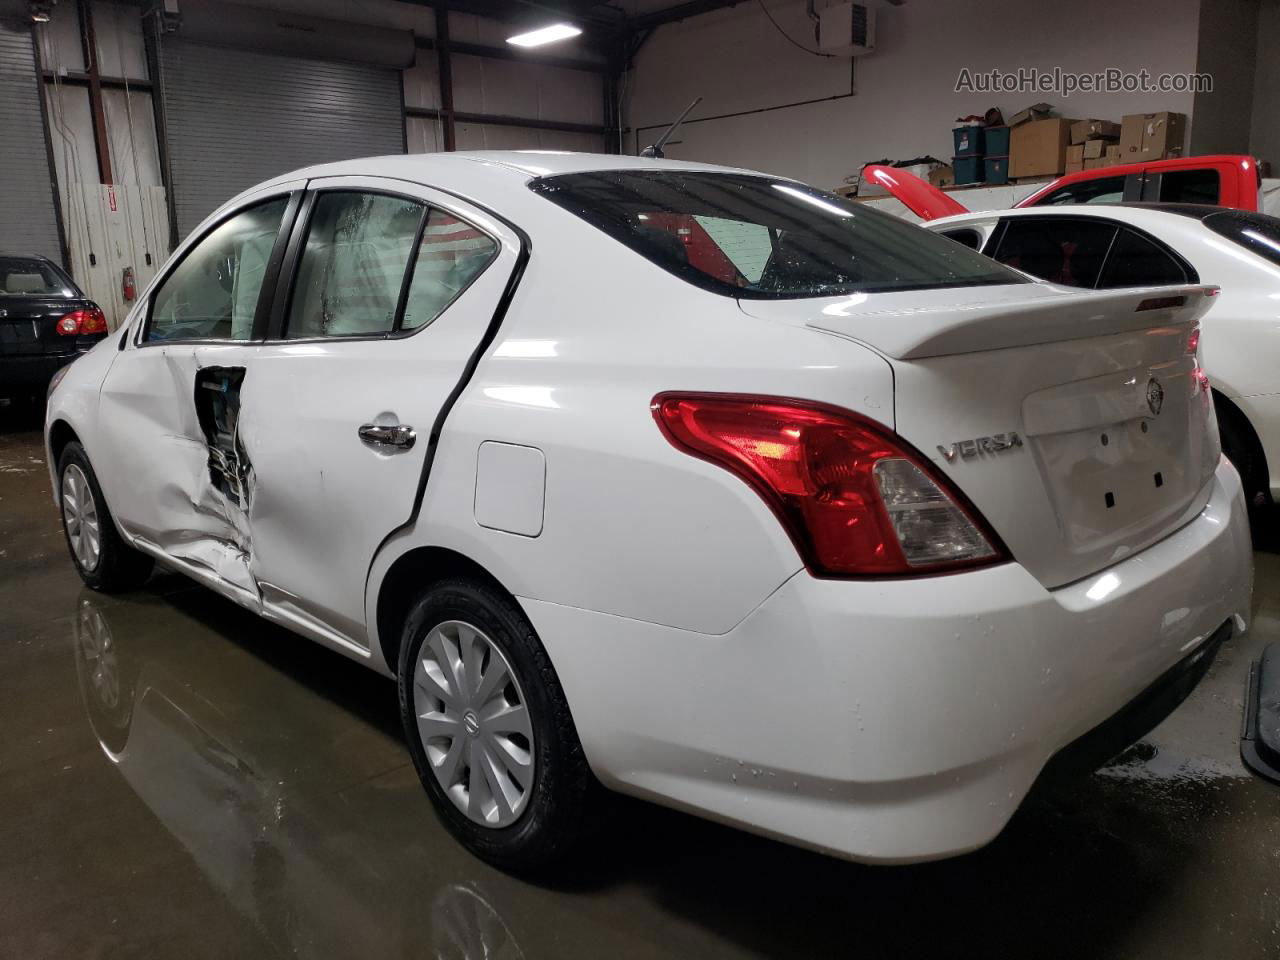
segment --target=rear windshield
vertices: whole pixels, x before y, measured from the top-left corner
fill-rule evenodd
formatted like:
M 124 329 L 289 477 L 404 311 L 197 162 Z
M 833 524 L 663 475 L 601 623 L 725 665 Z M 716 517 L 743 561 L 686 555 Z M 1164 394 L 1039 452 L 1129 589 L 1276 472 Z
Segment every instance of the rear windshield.
M 531 188 L 672 273 L 700 287 L 730 296 L 758 299 L 783 299 L 1026 282 L 1024 277 L 960 244 L 888 215 L 796 183 L 748 175 L 678 171 L 653 172 L 629 170 L 571 174 L 535 179 Z
M 1245 247 L 1273 263 L 1280 264 L 1280 219 L 1263 214 L 1236 210 L 1224 210 L 1204 217 L 1203 224 L 1217 233 Z
M 50 296 L 73 297 L 78 295 L 64 276 L 47 262 L 31 258 L 9 257 L 0 257 L 0 296 Z

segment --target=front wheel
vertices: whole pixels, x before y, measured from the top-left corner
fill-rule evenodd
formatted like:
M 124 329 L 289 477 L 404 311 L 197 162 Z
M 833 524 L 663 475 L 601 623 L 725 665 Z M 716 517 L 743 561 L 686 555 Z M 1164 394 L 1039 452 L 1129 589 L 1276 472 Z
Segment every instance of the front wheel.
M 486 582 L 457 578 L 436 584 L 413 608 L 404 627 L 398 675 L 400 708 L 408 744 L 418 775 L 446 827 L 475 854 L 503 868 L 525 871 L 548 867 L 568 853 L 579 838 L 594 783 L 554 668 L 527 618 L 511 598 Z
M 149 577 L 154 564 L 152 558 L 130 547 L 118 533 L 94 472 L 82 445 L 74 441 L 67 444 L 58 462 L 59 496 L 64 533 L 68 547 L 81 579 L 91 588 L 105 592 L 117 592 L 137 588 Z

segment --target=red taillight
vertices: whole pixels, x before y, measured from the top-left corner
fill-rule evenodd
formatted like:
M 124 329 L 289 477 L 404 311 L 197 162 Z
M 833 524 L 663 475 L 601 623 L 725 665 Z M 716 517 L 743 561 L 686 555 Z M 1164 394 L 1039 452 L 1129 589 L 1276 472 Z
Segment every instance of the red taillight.
M 101 308 L 93 307 L 71 312 L 60 318 L 55 328 L 58 334 L 71 336 L 106 333 L 108 329 L 105 316 Z
M 900 576 L 997 563 L 1008 559 L 995 537 L 982 525 L 976 514 L 919 453 L 884 427 L 850 412 L 804 401 L 739 395 L 667 393 L 653 398 L 653 415 L 670 442 L 681 450 L 729 469 L 752 486 L 779 518 L 812 572 L 829 576 Z

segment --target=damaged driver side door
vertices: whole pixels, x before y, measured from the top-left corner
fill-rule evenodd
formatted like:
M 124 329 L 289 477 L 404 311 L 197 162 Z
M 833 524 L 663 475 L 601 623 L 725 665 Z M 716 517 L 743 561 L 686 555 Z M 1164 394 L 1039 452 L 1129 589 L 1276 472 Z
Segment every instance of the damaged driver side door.
M 279 186 L 219 218 L 183 250 L 151 290 L 143 312 L 104 380 L 100 398 L 100 448 L 94 451 L 96 465 L 119 525 L 144 548 L 168 558 L 183 570 L 255 610 L 259 608 L 259 593 L 249 568 L 248 502 L 252 481 L 239 426 L 239 391 L 248 363 L 265 334 L 272 291 L 289 230 L 301 201 L 302 182 Z

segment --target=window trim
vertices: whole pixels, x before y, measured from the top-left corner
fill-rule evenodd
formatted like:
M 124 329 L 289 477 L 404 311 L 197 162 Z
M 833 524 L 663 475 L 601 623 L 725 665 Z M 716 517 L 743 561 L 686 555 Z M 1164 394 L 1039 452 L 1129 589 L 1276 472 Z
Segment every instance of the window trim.
M 276 282 L 282 266 L 285 249 L 285 239 L 291 234 L 304 189 L 295 188 L 281 192 L 256 196 L 219 217 L 194 239 L 187 243 L 180 255 L 167 264 L 151 285 L 147 295 L 145 314 L 133 339 L 133 346 L 140 348 L 177 344 L 212 344 L 216 345 L 261 343 L 266 339 L 267 321 Z M 255 309 L 251 337 L 244 339 L 206 337 L 171 340 L 149 340 L 156 296 L 176 271 L 197 248 L 215 231 L 234 218 L 252 209 L 283 198 L 287 200 L 267 264 Z
M 301 209 L 292 226 L 276 288 L 264 338 L 265 342 L 296 344 L 403 340 L 431 327 L 500 257 L 502 241 L 467 217 L 413 193 L 380 187 L 358 186 L 347 184 L 325 184 L 320 186 L 307 186 Z M 287 321 L 292 304 L 302 255 L 317 200 L 322 193 L 351 193 L 372 194 L 410 201 L 420 205 L 422 210 L 407 265 L 402 278 L 392 330 L 379 333 L 344 334 L 290 339 L 287 335 Z M 420 245 L 432 210 L 437 210 L 464 223 L 493 242 L 493 251 L 484 266 L 443 305 L 432 320 L 410 330 L 402 329 L 403 315 L 416 266 Z M 429 189 L 439 189 L 423 184 Z

